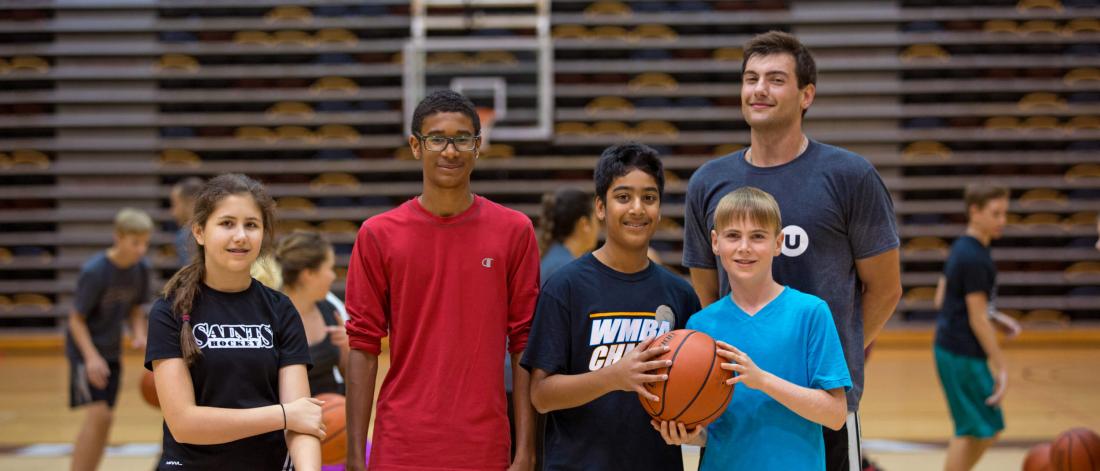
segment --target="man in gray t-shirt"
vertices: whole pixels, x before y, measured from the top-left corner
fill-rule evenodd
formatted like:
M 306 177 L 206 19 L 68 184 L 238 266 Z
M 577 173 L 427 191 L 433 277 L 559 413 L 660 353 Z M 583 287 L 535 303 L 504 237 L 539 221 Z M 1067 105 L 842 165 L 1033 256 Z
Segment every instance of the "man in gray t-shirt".
M 874 167 L 862 157 L 843 149 L 810 140 L 802 133 L 802 116 L 814 100 L 816 67 L 807 49 L 792 35 L 773 31 L 753 38 L 745 47 L 741 94 L 743 115 L 751 128 L 751 148 L 703 164 L 689 182 L 686 205 L 683 264 L 690 269 L 693 286 L 704 307 L 730 291 L 728 278 L 712 249 L 713 214 L 720 198 L 741 186 L 754 186 L 772 194 L 780 206 L 784 233 L 782 256 L 774 259 L 773 276 L 780 283 L 825 299 L 832 311 L 854 385 L 848 393 L 849 418 L 846 427 L 837 432 L 825 429 L 826 470 L 860 469 L 857 412 L 863 386 L 864 347 L 871 342 L 893 312 L 901 294 L 897 228 L 891 198 Z

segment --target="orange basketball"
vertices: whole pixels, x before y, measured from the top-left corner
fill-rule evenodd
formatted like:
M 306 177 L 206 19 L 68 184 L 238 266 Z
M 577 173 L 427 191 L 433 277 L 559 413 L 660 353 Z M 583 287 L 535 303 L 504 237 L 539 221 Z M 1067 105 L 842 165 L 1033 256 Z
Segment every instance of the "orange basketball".
M 1041 443 L 1031 448 L 1026 457 L 1023 466 L 1023 471 L 1052 471 L 1050 460 L 1051 443 Z
M 1100 436 L 1088 428 L 1074 428 L 1061 433 L 1053 443 L 1051 447 L 1050 459 L 1052 471 L 1093 471 L 1100 470 Z
M 141 394 L 146 403 L 154 407 L 158 408 L 160 407 L 155 385 L 153 372 L 146 370 L 142 378 L 140 387 L 141 389 Z
M 322 453 L 322 464 L 327 465 L 343 464 L 346 460 L 347 446 L 345 414 L 345 396 L 333 393 L 323 393 L 314 397 L 325 402 L 322 408 L 322 419 L 326 429 L 325 438 L 321 441 Z
M 692 330 L 681 329 L 666 333 L 654 342 L 652 346 L 669 346 L 671 350 L 655 359 L 662 360 L 672 360 L 672 366 L 655 370 L 654 374 L 668 374 L 668 381 L 646 384 L 647 391 L 659 397 L 658 403 L 639 396 L 643 406 L 650 415 L 657 420 L 681 422 L 688 428 L 707 425 L 723 413 L 732 396 L 733 387 L 724 383 L 732 374 L 720 368 L 723 359 L 717 355 L 717 346 L 714 340 L 704 333 Z

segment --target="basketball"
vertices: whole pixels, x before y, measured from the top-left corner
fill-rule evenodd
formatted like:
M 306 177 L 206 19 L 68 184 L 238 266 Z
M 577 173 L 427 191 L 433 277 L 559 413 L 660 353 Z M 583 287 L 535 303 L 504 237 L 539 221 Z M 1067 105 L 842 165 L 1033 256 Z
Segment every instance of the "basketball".
M 326 465 L 343 464 L 346 459 L 347 447 L 345 415 L 345 396 L 333 393 L 323 393 L 315 397 L 325 402 L 322 408 L 322 419 L 326 429 L 325 438 L 321 441 L 322 453 L 322 464 Z
M 1042 443 L 1032 447 L 1026 456 L 1023 466 L 1023 471 L 1052 471 L 1050 460 L 1051 443 Z
M 1100 436 L 1088 428 L 1073 428 L 1060 434 L 1052 444 L 1050 454 L 1051 470 L 1056 471 L 1093 471 L 1100 470 Z
M 154 407 L 159 408 L 159 401 L 156 390 L 153 372 L 146 370 L 142 376 L 140 388 L 141 390 L 141 394 L 146 403 Z
M 658 338 L 651 346 L 669 346 L 670 350 L 654 360 L 672 360 L 672 366 L 655 370 L 653 374 L 668 374 L 668 379 L 663 382 L 645 384 L 646 390 L 660 398 L 658 403 L 639 396 L 645 410 L 656 420 L 681 422 L 688 428 L 707 425 L 723 413 L 732 396 L 733 386 L 725 384 L 731 373 L 721 369 L 722 360 L 717 354 L 717 345 L 711 337 L 704 333 L 692 330 L 681 329 L 669 332 Z

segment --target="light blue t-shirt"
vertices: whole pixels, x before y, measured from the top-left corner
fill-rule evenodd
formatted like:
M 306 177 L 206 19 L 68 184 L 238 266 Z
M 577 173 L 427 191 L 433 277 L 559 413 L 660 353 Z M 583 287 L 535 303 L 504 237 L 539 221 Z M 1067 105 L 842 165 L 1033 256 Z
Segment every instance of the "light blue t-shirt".
M 898 248 L 899 240 L 891 197 L 875 168 L 865 158 L 844 149 L 810 140 L 805 153 L 788 163 L 772 167 L 756 167 L 746 162 L 744 150 L 707 162 L 691 176 L 685 200 L 685 212 L 683 265 L 690 268 L 716 269 L 719 277 L 719 296 L 726 296 L 730 291 L 729 279 L 711 245 L 711 232 L 718 203 L 723 196 L 743 186 L 750 185 L 770 193 L 779 205 L 783 227 L 782 255 L 774 258 L 772 272 L 775 281 L 821 298 L 827 302 L 839 335 L 855 386 L 847 393 L 849 410 L 857 411 L 863 387 L 864 350 L 862 293 L 863 285 L 857 274 L 855 262 Z
M 546 254 L 542 258 L 540 262 L 540 286 L 545 283 L 548 278 L 560 268 L 573 261 L 576 257 L 561 243 L 554 243 L 547 248 Z
M 825 390 L 843 387 L 848 390 L 852 384 L 839 339 L 827 304 L 819 298 L 786 286 L 782 293 L 753 316 L 740 309 L 728 295 L 692 316 L 686 328 L 702 331 L 743 351 L 763 370 L 799 386 Z M 727 409 L 708 429 L 706 451 L 699 470 L 823 470 L 825 466 L 824 446 L 821 426 L 800 416 L 761 391 L 738 384 Z

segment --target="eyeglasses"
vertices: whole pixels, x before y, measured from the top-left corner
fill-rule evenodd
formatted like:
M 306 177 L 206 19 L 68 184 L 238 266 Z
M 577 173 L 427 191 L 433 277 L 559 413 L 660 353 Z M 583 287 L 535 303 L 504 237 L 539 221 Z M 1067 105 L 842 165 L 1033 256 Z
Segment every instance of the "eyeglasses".
M 424 135 L 414 134 L 423 144 L 428 151 L 441 152 L 445 150 L 448 144 L 453 145 L 457 151 L 472 151 L 476 149 L 479 138 L 479 136 L 466 136 L 448 137 L 436 135 L 422 136 Z

